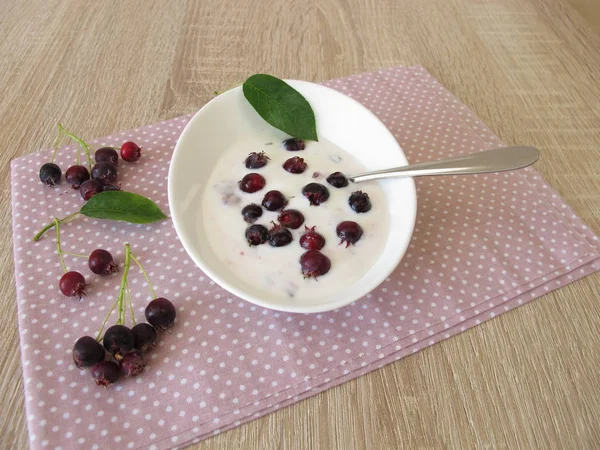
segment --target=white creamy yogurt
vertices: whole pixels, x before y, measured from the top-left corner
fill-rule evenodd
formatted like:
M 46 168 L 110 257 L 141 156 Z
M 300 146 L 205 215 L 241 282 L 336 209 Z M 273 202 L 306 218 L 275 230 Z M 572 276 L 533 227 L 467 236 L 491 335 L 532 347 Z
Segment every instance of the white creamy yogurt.
M 202 201 L 202 219 L 208 240 L 218 258 L 238 277 L 250 285 L 277 295 L 288 296 L 293 301 L 311 297 L 312 293 L 323 295 L 332 294 L 357 281 L 374 265 L 385 245 L 389 232 L 389 216 L 384 192 L 375 181 L 337 189 L 326 182 L 327 175 L 337 171 L 347 174 L 357 174 L 366 170 L 356 159 L 322 137 L 319 142 L 307 142 L 304 151 L 286 151 L 277 137 L 266 133 L 239 142 L 224 151 L 209 179 Z M 275 248 L 267 243 L 249 248 L 244 232 L 249 225 L 241 215 L 242 208 L 251 203 L 261 205 L 264 194 L 271 190 L 280 190 L 289 201 L 286 209 L 297 209 L 305 216 L 305 224 L 296 230 L 291 230 L 294 240 L 287 246 Z M 305 251 L 299 244 L 299 238 L 304 232 L 304 225 L 312 227 L 326 238 L 325 247 L 320 251 L 331 260 L 331 271 L 317 279 L 311 278 L 303 279 L 299 259 Z M 356 221 L 365 233 L 356 244 L 347 248 L 336 235 L 336 226 L 346 220 Z M 319 206 L 311 206 L 301 192 L 303 187 L 310 182 L 322 183 L 329 190 L 330 198 Z M 261 190 L 251 194 L 240 191 L 237 181 L 250 172 L 257 172 L 266 179 L 266 186 Z M 349 194 L 360 189 L 369 195 L 372 205 L 370 212 L 360 214 L 353 211 L 348 204 Z M 244 164 L 245 157 L 252 151 L 264 151 L 270 159 L 265 167 L 258 169 L 247 169 Z M 302 174 L 291 174 L 282 168 L 284 161 L 295 156 L 303 157 L 309 168 Z M 255 223 L 271 228 L 271 221 L 277 222 L 278 213 L 263 209 L 263 215 Z

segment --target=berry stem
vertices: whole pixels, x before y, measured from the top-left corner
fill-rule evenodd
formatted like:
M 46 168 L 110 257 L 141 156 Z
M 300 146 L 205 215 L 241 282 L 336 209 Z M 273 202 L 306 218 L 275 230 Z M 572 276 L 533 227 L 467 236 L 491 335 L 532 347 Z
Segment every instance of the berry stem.
M 152 284 L 147 273 L 144 269 L 142 265 L 139 261 L 135 256 L 131 255 L 131 256 L 133 260 L 138 266 L 142 272 L 147 282 L 153 299 L 156 298 L 156 294 Z
M 125 256 L 124 269 L 118 298 L 119 310 L 117 324 L 124 325 L 124 299 L 125 289 L 127 282 L 127 276 L 129 271 L 131 259 L 131 253 L 130 244 L 126 242 L 125 247 Z
M 80 212 L 78 211 L 67 216 L 62 219 L 55 219 L 55 221 L 52 222 L 43 227 L 34 237 L 33 240 L 35 241 L 39 241 L 45 232 L 47 231 L 56 225 L 56 220 L 60 223 L 65 224 L 70 222 L 79 216 Z
M 60 222 L 58 218 L 55 218 L 54 223 L 55 223 L 56 235 L 56 246 L 60 261 L 62 267 L 65 273 L 69 271 L 68 270 L 64 261 L 63 254 L 61 247 L 60 236 Z
M 59 123 L 58 125 L 59 129 L 59 133 L 60 132 L 64 133 L 67 136 L 76 141 L 83 149 L 86 154 L 88 163 L 88 167 L 91 172 L 92 164 L 92 162 L 90 153 L 91 147 L 84 141 L 80 138 L 76 136 L 68 131 Z
M 127 297 L 129 302 L 131 317 L 133 325 L 134 327 L 136 324 L 136 323 L 133 305 L 131 296 L 130 292 L 127 281 L 125 284 L 126 292 Z
M 117 298 L 113 304 L 113 305 L 108 313 L 105 318 L 98 333 L 97 332 L 96 340 L 99 341 L 101 340 L 102 333 L 109 318 L 112 313 L 116 307 L 118 303 L 119 299 Z
M 87 255 L 72 253 L 64 251 L 62 251 L 63 255 L 67 255 L 75 257 L 85 258 L 89 258 L 89 256 Z

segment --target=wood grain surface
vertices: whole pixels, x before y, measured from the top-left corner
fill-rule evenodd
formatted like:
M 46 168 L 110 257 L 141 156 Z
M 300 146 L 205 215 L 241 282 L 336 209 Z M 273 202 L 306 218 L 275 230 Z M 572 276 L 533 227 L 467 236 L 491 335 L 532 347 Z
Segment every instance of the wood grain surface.
M 596 232 L 600 232 L 600 4 L 597 0 L 293 0 L 192 0 L 162 1 L 0 0 L 0 214 L 2 222 L 0 284 L 0 449 L 28 448 L 20 363 L 10 224 L 9 160 L 51 145 L 58 120 L 87 137 L 100 136 L 195 111 L 212 97 L 212 92 L 236 84 L 255 72 L 316 81 L 397 65 L 421 64 L 471 108 L 508 144 L 536 145 L 544 154 L 537 168 Z M 596 274 L 405 359 L 197 445 L 196 449 L 471 449 L 600 449 L 600 276 Z

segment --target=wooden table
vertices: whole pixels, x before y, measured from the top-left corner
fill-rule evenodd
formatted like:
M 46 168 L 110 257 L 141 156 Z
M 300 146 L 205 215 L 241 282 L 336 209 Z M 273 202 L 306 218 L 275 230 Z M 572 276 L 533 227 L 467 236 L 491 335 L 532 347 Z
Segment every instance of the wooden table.
M 0 448 L 26 448 L 28 444 L 23 400 L 10 229 L 9 159 L 52 145 L 56 122 L 62 121 L 85 136 L 99 136 L 195 111 L 213 96 L 211 92 L 236 84 L 254 72 L 317 81 L 400 64 L 422 64 L 479 115 L 507 144 L 532 144 L 544 152 L 537 167 L 596 232 L 600 231 L 600 4 L 597 0 L 305 0 L 133 1 L 7 0 L 0 2 L 0 126 L 2 190 L 0 196 L 3 231 L 0 240 L 4 263 L 1 268 L 0 391 Z M 196 448 L 275 448 L 368 449 L 401 448 L 600 449 L 600 275 L 594 275 L 396 363 L 199 444 Z

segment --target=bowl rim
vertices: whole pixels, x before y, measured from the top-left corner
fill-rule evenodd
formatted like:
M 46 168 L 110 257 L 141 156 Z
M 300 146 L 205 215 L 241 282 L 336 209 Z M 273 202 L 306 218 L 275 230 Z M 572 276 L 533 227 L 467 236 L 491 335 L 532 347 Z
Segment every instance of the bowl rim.
M 271 310 L 293 313 L 318 313 L 334 310 L 348 305 L 360 299 L 383 283 L 398 266 L 405 255 L 412 239 L 416 222 L 417 202 L 417 195 L 414 179 L 409 179 L 411 200 L 410 204 L 413 206 L 409 212 L 411 221 L 404 245 L 396 251 L 397 256 L 390 263 L 391 269 L 375 278 L 376 282 L 363 285 L 363 289 L 357 289 L 349 300 L 344 299 L 324 305 L 275 305 L 236 287 L 224 280 L 194 251 L 188 250 L 194 248 L 191 241 L 183 230 L 183 226 L 178 220 L 175 212 L 177 201 L 173 198 L 174 192 L 174 182 L 173 172 L 176 165 L 174 163 L 187 134 L 191 133 L 190 125 L 200 117 L 205 114 L 208 106 L 242 90 L 242 86 L 237 86 L 211 99 L 205 104 L 191 117 L 178 138 L 171 157 L 167 181 L 169 209 L 171 218 L 178 237 L 187 254 L 197 266 L 213 281 L 227 291 L 243 300 Z M 307 85 L 327 90 L 333 95 L 339 96 L 352 103 L 364 113 L 370 116 L 382 126 L 382 132 L 387 133 L 396 145 L 399 155 L 404 160 L 404 164 L 408 165 L 408 161 L 402 148 L 392 133 L 382 121 L 371 111 L 359 102 L 341 92 L 322 84 L 299 80 L 285 79 L 284 81 L 294 87 L 298 85 Z

